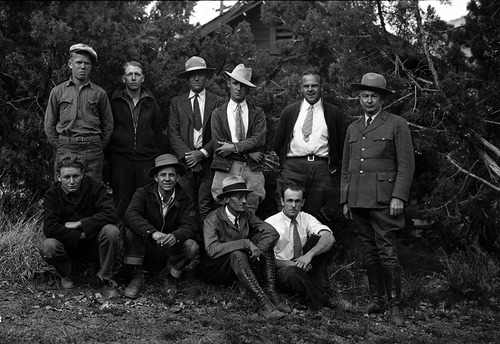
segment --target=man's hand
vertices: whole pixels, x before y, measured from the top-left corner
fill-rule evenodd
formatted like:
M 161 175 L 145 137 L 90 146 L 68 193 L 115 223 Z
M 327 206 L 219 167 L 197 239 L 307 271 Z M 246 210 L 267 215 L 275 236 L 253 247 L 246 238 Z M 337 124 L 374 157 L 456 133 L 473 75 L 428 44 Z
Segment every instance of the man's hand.
M 231 142 L 224 142 L 218 141 L 218 144 L 222 145 L 214 150 L 215 153 L 218 154 L 223 157 L 229 156 L 230 154 L 234 153 L 234 151 L 235 145 Z
M 260 152 L 254 152 L 248 153 L 248 156 L 252 159 L 258 163 L 262 162 L 264 158 L 264 154 L 263 153 L 259 151 Z
M 404 205 L 403 201 L 397 198 L 393 197 L 391 200 L 390 205 L 390 215 L 395 217 L 398 216 L 403 213 Z
M 306 254 L 302 256 L 295 259 L 295 266 L 307 272 L 308 271 L 312 268 L 311 263 L 312 257 L 310 257 L 306 252 Z
M 174 235 L 170 233 L 166 234 L 158 231 L 152 234 L 152 238 L 156 241 L 159 246 L 164 246 L 171 247 L 175 245 L 176 241 L 176 239 Z
M 343 205 L 343 214 L 346 219 L 351 220 L 352 220 L 352 215 L 351 211 L 349 207 L 346 202 L 346 204 Z
M 87 239 L 86 233 L 85 232 L 81 232 L 80 237 L 80 239 Z
M 194 171 L 193 167 L 197 165 L 198 163 L 202 161 L 205 156 L 201 151 L 197 150 L 193 150 L 185 153 L 185 159 L 188 167 L 193 169 Z
M 77 229 L 82 227 L 81 222 L 82 221 L 77 221 L 75 222 L 67 222 L 65 223 L 65 227 L 69 229 Z
M 249 249 L 250 253 L 250 259 L 259 259 L 259 258 L 261 254 L 260 250 L 256 245 L 251 242 L 250 243 Z

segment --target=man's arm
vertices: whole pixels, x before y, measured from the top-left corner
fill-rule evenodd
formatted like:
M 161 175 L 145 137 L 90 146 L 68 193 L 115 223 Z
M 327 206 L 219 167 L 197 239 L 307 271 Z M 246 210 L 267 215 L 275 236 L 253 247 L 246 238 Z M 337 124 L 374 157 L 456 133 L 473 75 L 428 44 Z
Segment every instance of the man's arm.
M 218 217 L 218 212 L 211 214 L 205 218 L 204 223 L 203 232 L 205 247 L 208 257 L 214 259 L 237 250 L 248 251 L 250 244 L 250 239 L 242 239 L 226 242 L 220 242 L 218 232 L 224 229 L 225 223 Z
M 57 89 L 53 88 L 50 94 L 45 114 L 44 125 L 44 130 L 47 136 L 48 140 L 51 145 L 55 147 L 57 144 L 58 138 L 58 134 L 56 130 L 56 126 L 59 119 L 59 106 L 58 102 Z
M 109 100 L 104 90 L 102 90 L 99 100 L 99 113 L 101 124 L 101 136 L 103 150 L 107 146 L 111 138 L 114 128 L 114 120 Z
M 314 257 L 320 254 L 327 252 L 332 246 L 335 241 L 333 236 L 331 232 L 327 230 L 323 230 L 318 234 L 320 237 L 316 245 L 312 248 L 306 253 L 300 257 L 296 259 L 295 265 L 300 268 L 304 270 L 309 270 L 310 263 Z
M 235 145 L 239 153 L 245 154 L 250 152 L 254 152 L 263 148 L 265 144 L 267 127 L 265 114 L 262 109 L 253 107 L 249 107 L 249 124 L 250 122 L 250 111 L 255 111 L 255 117 L 252 130 L 247 131 L 250 135 L 246 139 L 239 142 L 235 143 Z
M 124 222 L 127 228 L 129 229 L 139 236 L 146 237 L 159 230 L 156 228 L 146 220 L 147 204 L 147 191 L 142 188 L 138 188 L 135 193 L 125 213 L 124 218 Z
M 180 133 L 180 119 L 179 106 L 180 98 L 176 97 L 171 100 L 169 111 L 169 121 L 168 119 L 169 136 L 168 134 L 170 145 L 174 153 L 179 160 L 183 159 L 185 157 L 185 153 L 189 152 L 191 150 L 183 139 Z
M 88 200 L 94 204 L 83 205 L 86 207 L 92 207 L 95 209 L 95 213 L 85 218 L 80 219 L 82 229 L 85 233 L 87 237 L 91 237 L 100 231 L 107 224 L 117 224 L 117 213 L 112 198 L 107 192 L 105 186 L 101 183 L 90 181 L 90 184 L 85 184 L 90 190 L 91 198 Z
M 177 242 L 183 242 L 188 239 L 192 239 L 195 238 L 197 223 L 196 219 L 195 204 L 193 200 L 189 197 L 185 197 L 183 201 L 183 207 L 181 204 L 181 218 L 179 227 L 174 231 L 170 232 L 175 236 Z

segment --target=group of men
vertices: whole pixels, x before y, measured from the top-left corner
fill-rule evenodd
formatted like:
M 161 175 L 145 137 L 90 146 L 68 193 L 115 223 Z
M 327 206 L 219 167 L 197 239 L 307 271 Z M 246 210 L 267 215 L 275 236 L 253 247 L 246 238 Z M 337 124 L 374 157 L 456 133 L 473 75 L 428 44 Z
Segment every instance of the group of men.
M 44 231 L 46 238 L 40 250 L 44 259 L 55 267 L 63 288 L 73 288 L 71 258 L 91 257 L 98 260 L 103 297 L 111 298 L 119 295 L 113 277 L 122 241 L 124 245 L 124 264 L 132 269 L 132 278 L 124 291 L 125 297 L 136 298 L 145 284 L 144 270 L 158 272 L 167 293 L 174 296 L 178 291 L 183 270 L 199 255 L 200 260 L 195 270 L 198 277 L 208 282 L 219 283 L 237 279 L 258 302 L 260 313 L 268 319 L 280 319 L 293 308 L 282 299 L 277 289 L 301 295 L 302 302 L 313 311 L 333 304 L 328 272 L 334 238 L 332 230 L 317 219 L 335 188 L 334 173 L 341 173 L 341 206 L 345 217 L 353 220 L 356 233 L 366 247 L 365 258 L 372 302 L 362 309 L 366 313 L 383 312 L 389 307 L 392 321 L 398 325 L 404 324 L 399 309 L 401 294 L 401 272 L 396 249 L 397 232 L 404 227 L 403 208 L 408 199 L 414 168 L 413 148 L 408 127 L 403 119 L 382 109 L 385 99 L 390 93 L 382 74 L 366 73 L 360 84 L 351 85 L 357 92 L 365 115 L 345 129 L 343 113 L 335 106 L 322 101 L 322 76 L 315 69 L 305 70 L 301 79 L 302 100 L 286 107 L 279 120 L 273 146 L 279 157 L 279 172 L 275 197 L 280 211 L 264 221 L 255 214 L 266 194 L 262 169 L 267 126 L 264 111 L 246 100 L 250 90 L 256 86 L 251 82 L 252 70 L 240 63 L 232 72 L 225 72 L 230 97 L 227 101 L 207 91 L 206 85 L 214 71 L 199 56 L 190 57 L 178 77 L 186 79 L 190 92 L 171 99 L 167 130 L 171 151 L 163 151 L 162 140 L 165 136 L 160 109 L 151 92 L 142 85 L 145 78 L 140 62 L 127 62 L 124 66 L 123 85 L 114 92 L 108 102 L 105 91 L 90 81 L 90 71 L 98 56 L 93 48 L 81 43 L 71 46 L 68 64 L 73 73 L 70 79 L 52 89 L 45 117 L 45 131 L 55 150 L 55 185 L 46 192 Z M 110 178 L 114 202 L 101 181 L 105 153 L 109 160 Z M 123 221 L 123 231 L 116 226 Z

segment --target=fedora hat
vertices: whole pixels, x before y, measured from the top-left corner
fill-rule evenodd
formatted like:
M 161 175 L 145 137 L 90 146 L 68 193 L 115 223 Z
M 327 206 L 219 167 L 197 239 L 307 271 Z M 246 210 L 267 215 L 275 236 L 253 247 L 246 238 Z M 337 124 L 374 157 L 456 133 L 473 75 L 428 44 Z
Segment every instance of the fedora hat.
M 178 162 L 178 160 L 174 155 L 170 154 L 163 154 L 158 156 L 155 160 L 155 165 L 154 167 L 150 169 L 149 174 L 150 177 L 154 177 L 155 174 L 161 169 L 167 167 L 172 167 L 177 168 L 178 171 L 181 176 L 185 174 L 185 170 L 186 171 L 184 166 Z
M 222 182 L 222 191 L 223 192 L 218 195 L 217 194 L 217 198 L 222 199 L 226 196 L 230 194 L 237 193 L 251 193 L 253 190 L 247 188 L 246 184 L 244 180 L 241 176 L 233 175 L 226 177 Z
M 71 46 L 69 50 L 70 54 L 74 52 L 85 52 L 89 54 L 90 54 L 93 59 L 93 62 L 96 63 L 98 59 L 97 56 L 97 54 L 93 48 L 87 45 L 82 43 L 78 43 Z
M 226 74 L 237 81 L 251 87 L 257 87 L 252 83 L 250 82 L 252 73 L 252 69 L 250 68 L 245 67 L 244 64 L 239 64 L 233 69 L 232 73 L 225 71 Z
M 182 78 L 187 78 L 191 72 L 198 71 L 204 71 L 208 74 L 213 74 L 215 70 L 214 68 L 208 68 L 204 59 L 200 57 L 196 56 L 193 56 L 187 60 L 185 64 L 185 71 L 182 72 L 177 75 L 177 77 Z
M 386 82 L 385 78 L 381 75 L 376 73 L 367 73 L 363 75 L 362 80 L 360 84 L 354 82 L 351 86 L 356 90 L 368 90 L 380 93 L 386 95 L 391 95 L 395 92 L 387 89 L 386 88 Z

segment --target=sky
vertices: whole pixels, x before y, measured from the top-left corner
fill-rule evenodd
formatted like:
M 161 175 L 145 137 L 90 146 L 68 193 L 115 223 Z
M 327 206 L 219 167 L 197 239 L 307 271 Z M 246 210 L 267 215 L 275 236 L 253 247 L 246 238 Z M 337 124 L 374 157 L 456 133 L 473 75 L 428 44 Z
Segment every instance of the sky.
M 436 9 L 436 12 L 442 20 L 447 21 L 459 18 L 467 13 L 466 7 L 469 0 L 450 0 L 450 4 L 446 5 L 440 4 L 440 1 L 436 0 L 420 0 L 420 7 L 425 11 L 430 4 Z M 220 13 L 215 10 L 219 9 L 221 1 L 198 1 L 198 2 L 194 9 L 194 14 L 190 21 L 193 25 L 198 22 L 202 25 L 216 17 Z M 223 4 L 226 6 L 235 4 L 238 1 L 223 1 Z

